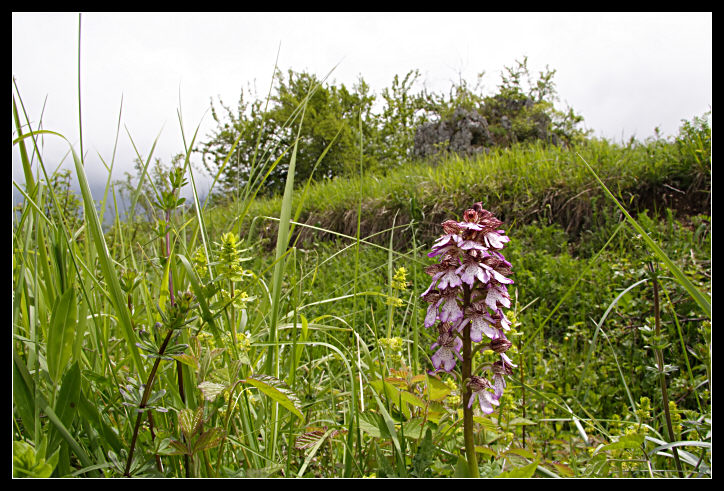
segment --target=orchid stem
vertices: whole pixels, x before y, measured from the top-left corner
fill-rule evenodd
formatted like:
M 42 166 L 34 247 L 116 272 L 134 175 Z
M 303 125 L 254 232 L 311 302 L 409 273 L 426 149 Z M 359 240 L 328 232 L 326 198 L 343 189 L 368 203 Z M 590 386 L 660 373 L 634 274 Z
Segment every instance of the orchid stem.
M 472 344 L 470 336 L 470 323 L 467 323 L 463 330 L 463 359 L 462 363 L 463 397 L 463 415 L 464 435 L 466 458 L 468 466 L 470 477 L 480 477 L 476 458 L 474 439 L 474 431 L 473 408 L 468 402 L 472 396 L 472 390 L 467 383 L 470 379 L 472 374 Z M 464 294 L 463 303 L 463 310 L 470 305 L 471 291 L 467 285 L 463 284 L 463 290 Z

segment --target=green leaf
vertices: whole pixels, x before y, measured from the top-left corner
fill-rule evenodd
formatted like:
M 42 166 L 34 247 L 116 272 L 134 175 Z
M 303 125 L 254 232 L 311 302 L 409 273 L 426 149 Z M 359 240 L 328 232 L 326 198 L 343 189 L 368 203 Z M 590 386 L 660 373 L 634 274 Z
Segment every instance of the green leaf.
M 642 444 L 644 440 L 644 436 L 639 434 L 633 434 L 629 435 L 624 435 L 619 438 L 619 440 L 613 443 L 605 445 L 597 449 L 595 453 L 608 450 L 627 448 L 628 449 L 640 449 Z
M 127 344 L 126 348 L 131 354 L 141 378 L 146 379 L 144 364 L 139 351 L 135 343 L 135 335 L 132 322 L 124 293 L 121 288 L 118 276 L 106 242 L 101 224 L 95 206 L 83 163 L 71 145 L 70 149 L 75 163 L 76 174 L 84 205 L 85 221 L 97 255 L 102 275 L 109 288 L 109 298 L 113 304 Z
M 454 473 L 454 478 L 469 478 L 471 477 L 467 461 L 462 455 L 460 455 L 457 462 Z
M 404 423 L 403 427 L 405 438 L 418 440 L 423 437 L 423 430 L 426 428 L 422 425 L 425 419 L 420 417 L 415 417 Z
M 386 381 L 380 380 L 375 380 L 370 382 L 370 384 L 377 393 L 382 396 L 383 395 L 394 403 L 398 402 L 400 397 L 400 390 L 392 384 Z
M 568 466 L 567 465 L 556 462 L 551 462 L 550 465 L 552 465 L 562 476 L 567 477 L 574 477 L 575 475 L 574 471 Z
M 79 459 L 84 467 L 90 467 L 94 464 L 91 463 L 90 457 L 73 437 L 57 415 L 55 413 L 53 409 L 46 405 L 44 401 L 41 401 L 41 409 L 46 415 L 49 420 L 60 433 L 63 438 Z
M 511 425 L 516 426 L 533 425 L 537 425 L 538 423 L 528 419 L 520 417 L 515 417 L 508 423 Z
M 432 431 L 428 428 L 422 441 L 417 447 L 417 451 L 412 459 L 413 472 L 415 476 L 420 478 L 425 477 L 430 477 L 431 473 L 430 466 L 434 460 L 435 453 L 435 449 L 432 438 Z
M 208 381 L 205 381 L 197 386 L 201 391 L 205 399 L 212 402 L 226 389 L 225 385 L 220 384 Z
M 359 425 L 360 429 L 374 438 L 382 438 L 383 435 L 378 425 L 377 416 L 370 413 L 363 413 L 359 415 Z
M 197 372 L 199 368 L 199 364 L 197 359 L 191 355 L 187 353 L 183 353 L 179 355 L 172 356 L 173 359 L 182 363 L 192 368 Z
M 536 455 L 531 451 L 527 449 L 521 448 L 511 448 L 504 452 L 505 455 L 511 454 L 520 456 L 529 459 L 536 459 Z
M 81 360 L 81 354 L 87 322 L 87 306 L 86 302 L 82 301 L 79 304 L 79 311 L 77 317 L 74 339 L 72 355 L 72 360 Z
M 244 383 L 255 387 L 298 417 L 300 420 L 304 420 L 304 416 L 301 411 L 301 405 L 297 396 L 280 380 L 267 375 L 257 374 L 244 380 Z
M 35 410 L 34 393 L 34 385 L 32 380 L 23 361 L 13 349 L 13 383 L 12 388 L 14 409 L 15 409 L 23 422 L 23 426 L 31 438 L 34 438 L 34 414 Z
M 474 448 L 476 453 L 479 453 L 487 455 L 493 457 L 493 458 L 497 458 L 498 454 L 487 446 L 480 446 L 476 445 Z
M 56 403 L 55 404 L 54 411 L 62 423 L 66 428 L 70 428 L 76 413 L 79 411 L 79 407 L 81 379 L 80 370 L 76 361 L 64 375 Z M 61 438 L 60 432 L 53 430 L 49 448 L 52 452 L 60 442 Z
M 504 472 L 495 477 L 502 478 L 528 478 L 532 477 L 536 470 L 538 466 L 538 460 L 522 467 L 515 468 Z
M 215 427 L 202 433 L 193 445 L 193 453 L 195 454 L 218 446 L 225 436 L 225 432 L 223 428 L 219 427 Z
M 697 447 L 701 447 L 711 449 L 711 442 L 695 441 L 674 441 L 676 442 L 666 443 L 661 445 L 654 448 L 648 452 L 649 456 L 652 456 L 657 453 L 666 450 L 676 447 L 684 447 L 688 446 Z
M 52 312 L 46 348 L 46 358 L 49 375 L 54 382 L 58 383 L 64 369 L 71 357 L 73 348 L 76 323 L 77 307 L 74 289 L 70 287 L 55 301 Z
M 162 452 L 166 455 L 191 455 L 192 453 L 190 449 L 186 445 L 180 441 L 174 439 L 168 442 L 172 449 L 167 449 Z
M 404 439 L 400 443 L 400 439 L 395 428 L 395 423 L 377 394 L 373 392 L 378 408 L 381 414 L 381 419 L 379 424 L 382 431 L 387 430 L 394 446 L 395 454 L 395 460 L 397 463 L 399 477 L 406 477 L 406 472 L 404 466 L 404 454 L 402 450 L 404 443 Z
M 117 434 L 111 426 L 104 420 L 102 416 L 97 410 L 95 405 L 90 402 L 83 392 L 81 392 L 79 400 L 79 408 L 81 417 L 86 420 L 99 431 L 101 437 L 101 441 L 110 445 L 113 451 L 120 453 L 122 446 Z
M 435 401 L 441 401 L 453 390 L 446 385 L 439 379 L 435 377 L 428 375 L 427 378 L 427 392 L 430 400 Z
M 223 340 L 218 328 L 215 324 L 214 317 L 209 308 L 206 296 L 203 289 L 200 281 L 193 267 L 185 256 L 179 254 L 175 256 L 181 261 L 184 268 L 185 269 L 193 291 L 202 313 L 202 318 L 209 327 L 213 335 L 217 345 L 223 345 Z
M 58 452 L 54 453 L 47 461 L 28 443 L 21 441 L 13 441 L 13 477 L 47 478 L 50 477 L 58 461 Z
M 187 439 L 190 439 L 191 436 L 195 434 L 200 430 L 203 423 L 203 407 L 199 407 L 195 412 L 192 409 L 186 408 L 178 412 L 178 418 L 181 429 Z
M 338 430 L 330 429 L 320 435 L 316 432 L 314 437 L 316 440 L 308 446 L 303 448 L 310 448 L 308 453 L 303 464 L 298 473 L 298 477 L 302 477 L 306 469 L 314 456 L 323 443 L 331 434 Z M 309 433 L 305 435 L 310 435 Z

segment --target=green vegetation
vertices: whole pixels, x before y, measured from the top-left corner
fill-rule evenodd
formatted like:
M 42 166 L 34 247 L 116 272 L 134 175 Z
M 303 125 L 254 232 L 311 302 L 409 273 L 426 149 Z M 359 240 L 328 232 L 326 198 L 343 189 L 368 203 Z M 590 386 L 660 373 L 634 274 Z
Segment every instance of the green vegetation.
M 277 69 L 274 79 L 276 84 L 265 99 L 246 100 L 250 97 L 243 90 L 235 111 L 219 101 L 224 113 L 220 114 L 213 102 L 210 109 L 218 128 L 199 146 L 204 168 L 219 179 L 215 197 L 223 201 L 240 198 L 241 190 L 263 181 L 260 191 L 263 195 L 281 194 L 285 186 L 288 167 L 285 161 L 270 166 L 296 143 L 297 147 L 296 177 L 298 183 L 313 180 L 321 182 L 339 177 L 357 177 L 360 166 L 366 174 L 379 176 L 405 165 L 412 158 L 416 129 L 431 121 L 452 121 L 457 109 L 476 111 L 486 119 L 492 145 L 501 148 L 515 143 L 539 141 L 569 144 L 582 141 L 587 133 L 577 127 L 583 120 L 570 109 L 564 112 L 555 107 L 557 96 L 553 79 L 555 71 L 547 70 L 533 83 L 525 59 L 506 69 L 496 95 L 484 96 L 478 85 L 471 88 L 465 80 L 453 86 L 448 95 L 413 90 L 420 75 L 418 70 L 409 71 L 402 79 L 396 74 L 390 87 L 382 90 L 379 112 L 374 109 L 377 99 L 361 76 L 352 89 L 319 79 L 313 74 L 289 71 L 286 79 Z M 360 154 L 359 143 L 361 135 L 365 151 Z
M 552 106 L 552 71 L 541 75 L 541 82 L 524 91 L 525 60 L 509 71 L 496 97 L 479 97 L 463 83 L 447 97 L 410 92 L 416 73 L 394 80 L 381 115 L 371 113 L 372 96 L 362 82 L 350 93 L 307 74 L 276 75 L 277 91 L 266 111 L 260 102 L 244 106 L 209 141 L 196 145 L 197 136 L 166 166 L 152 155 L 137 161 L 138 174 L 121 183 L 108 182 L 104 197 L 91 196 L 82 155 L 69 146 L 81 188 L 80 197 L 70 193 L 68 176 L 54 172 L 36 145 L 37 136 L 64 138 L 30 123 L 17 86 L 13 98 L 14 146 L 20 154 L 25 174 L 24 201 L 13 214 L 13 474 L 17 477 L 462 477 L 470 475 L 463 436 L 462 381 L 452 373 L 429 374 L 435 333 L 423 326 L 427 305 L 419 297 L 431 281 L 424 268 L 434 262 L 427 255 L 444 219 L 460 219 L 463 211 L 479 200 L 501 220 L 510 239 L 504 253 L 512 265 L 510 355 L 516 365 L 500 404 L 490 416 L 475 410 L 473 440 L 480 477 L 711 477 L 711 132 L 707 115 L 683 123 L 678 136 L 622 145 L 590 138 L 575 130 L 576 116 Z M 448 118 L 456 107 L 483 108 L 493 129 L 506 110 L 515 132 L 503 133 L 488 153 L 467 157 L 447 154 L 429 161 L 410 158 L 413 129 L 428 117 Z M 216 195 L 202 203 L 195 190 L 194 147 L 214 157 L 208 163 L 220 180 Z M 122 190 L 132 205 L 126 218 L 104 232 L 96 200 L 116 203 Z M 529 121 L 543 114 L 556 141 L 534 137 Z M 192 198 L 179 197 L 186 185 Z

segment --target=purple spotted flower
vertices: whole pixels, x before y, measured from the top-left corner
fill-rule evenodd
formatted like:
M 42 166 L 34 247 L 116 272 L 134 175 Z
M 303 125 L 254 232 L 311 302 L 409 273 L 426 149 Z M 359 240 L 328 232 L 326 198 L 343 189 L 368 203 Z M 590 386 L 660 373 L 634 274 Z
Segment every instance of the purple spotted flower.
M 491 387 L 491 383 L 485 378 L 473 375 L 468 382 L 468 386 L 471 390 L 472 394 L 467 404 L 468 408 L 472 407 L 474 401 L 477 397 L 481 410 L 486 414 L 491 414 L 494 410 L 493 405 L 499 405 L 499 397 L 495 397 L 494 393 L 490 391 Z
M 462 360 L 460 353 L 462 346 L 462 340 L 455 333 L 454 328 L 440 333 L 437 340 L 431 347 L 431 349 L 439 348 L 431 357 L 432 363 L 436 370 L 443 370 L 447 372 L 452 371 L 456 364 L 456 359 Z
M 450 372 L 455 369 L 458 360 L 463 362 L 463 375 L 471 395 L 466 402 L 469 410 L 476 398 L 483 413 L 489 414 L 498 403 L 506 386 L 506 378 L 515 366 L 506 353 L 511 345 L 504 333 L 510 329 L 510 322 L 502 310 L 512 307 L 508 287 L 515 282 L 510 278 L 512 266 L 500 252 L 510 240 L 501 228 L 502 222 L 476 202 L 472 207 L 464 212 L 462 221 L 448 220 L 442 223 L 443 235 L 434 243 L 428 256 L 439 259 L 437 263 L 427 267 L 426 271 L 431 277 L 431 284 L 421 296 L 429 305 L 424 323 L 427 328 L 437 326 L 438 338 L 431 348 L 434 352 L 431 358 L 435 370 Z M 485 343 L 481 351 L 492 350 L 498 360 L 481 366 L 476 371 L 472 367 L 472 360 L 464 360 L 460 352 L 473 353 L 471 347 L 463 348 L 465 343 Z

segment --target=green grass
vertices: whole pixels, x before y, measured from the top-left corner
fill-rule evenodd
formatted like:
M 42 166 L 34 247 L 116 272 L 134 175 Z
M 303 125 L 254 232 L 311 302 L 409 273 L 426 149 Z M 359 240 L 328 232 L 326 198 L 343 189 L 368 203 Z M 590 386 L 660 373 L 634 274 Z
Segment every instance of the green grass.
M 667 186 L 686 191 L 687 200 L 673 204 L 699 213 L 708 210 L 705 185 L 700 178 L 701 169 L 694 166 L 683 166 L 674 145 L 618 145 L 604 140 L 591 140 L 580 148 L 566 149 L 537 143 L 517 145 L 508 149 L 493 149 L 488 155 L 465 159 L 452 156 L 436 165 L 423 162 L 412 162 L 381 175 L 365 176 L 314 183 L 307 191 L 299 220 L 310 225 L 353 236 L 356 224 L 349 214 L 361 200 L 364 212 L 361 218 L 362 235 L 370 235 L 390 227 L 394 215 L 398 216 L 398 223 L 414 222 L 423 240 L 434 238 L 436 225 L 448 217 L 459 216 L 472 200 L 481 201 L 511 226 L 533 222 L 558 223 L 573 237 L 600 227 L 610 217 L 613 205 L 580 158 L 585 159 L 623 204 L 637 208 L 665 206 L 660 197 L 673 193 Z M 257 199 L 252 205 L 248 216 L 273 216 L 279 208 L 279 198 Z M 409 234 L 399 234 L 397 245 L 409 238 Z M 313 231 L 301 237 L 305 241 Z

